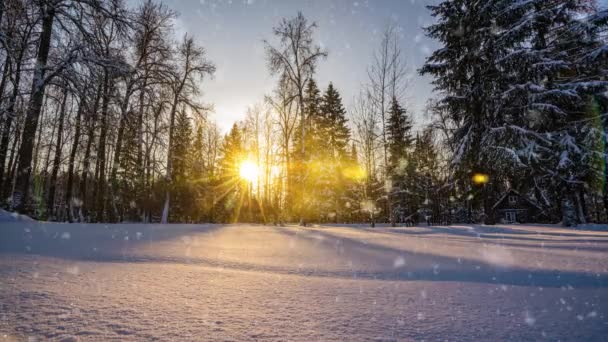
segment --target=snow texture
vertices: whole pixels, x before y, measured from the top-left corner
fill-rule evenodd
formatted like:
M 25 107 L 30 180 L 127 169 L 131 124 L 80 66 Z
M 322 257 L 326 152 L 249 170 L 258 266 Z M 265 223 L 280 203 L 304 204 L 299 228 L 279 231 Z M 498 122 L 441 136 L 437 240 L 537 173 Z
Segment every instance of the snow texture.
M 564 341 L 605 340 L 608 324 L 608 231 L 567 230 L 559 227 L 510 225 L 388 228 L 369 229 L 361 226 L 277 227 L 250 225 L 149 225 L 57 224 L 23 221 L 0 224 L 0 339 L 13 340 L 102 341 L 159 340 L 192 341 L 215 340 L 251 340 L 344 341 L 367 340 L 398 341 L 423 340 L 437 341 L 560 340 Z

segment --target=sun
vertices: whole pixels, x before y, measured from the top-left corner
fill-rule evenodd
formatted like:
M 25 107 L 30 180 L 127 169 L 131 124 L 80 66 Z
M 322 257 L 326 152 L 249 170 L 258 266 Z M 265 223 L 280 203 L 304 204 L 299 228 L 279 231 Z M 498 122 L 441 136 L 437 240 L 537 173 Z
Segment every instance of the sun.
M 252 161 L 246 160 L 241 163 L 239 171 L 239 174 L 241 178 L 250 182 L 254 182 L 257 178 L 259 173 L 258 165 Z

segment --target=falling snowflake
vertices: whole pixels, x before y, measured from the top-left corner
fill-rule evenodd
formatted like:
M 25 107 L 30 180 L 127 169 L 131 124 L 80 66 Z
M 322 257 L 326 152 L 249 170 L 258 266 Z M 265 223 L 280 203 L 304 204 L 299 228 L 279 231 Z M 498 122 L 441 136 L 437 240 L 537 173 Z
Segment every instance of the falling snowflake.
M 524 315 L 524 319 L 525 323 L 529 326 L 534 326 L 536 320 L 531 314 L 529 311 L 526 311 Z

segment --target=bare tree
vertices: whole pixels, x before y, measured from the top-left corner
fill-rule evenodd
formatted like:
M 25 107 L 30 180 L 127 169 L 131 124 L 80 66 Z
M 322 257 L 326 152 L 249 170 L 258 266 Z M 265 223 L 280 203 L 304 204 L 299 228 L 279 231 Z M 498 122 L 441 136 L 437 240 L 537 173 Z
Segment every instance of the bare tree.
M 84 58 L 84 52 L 90 52 L 80 46 L 74 45 L 64 53 L 57 53 L 57 57 L 53 61 L 52 66 L 48 64 L 53 36 L 54 23 L 59 21 L 62 34 L 78 34 L 85 40 L 92 35 L 87 26 L 83 14 L 89 14 L 92 10 L 100 17 L 113 21 L 119 20 L 120 14 L 120 4 L 118 0 L 107 1 L 91 0 L 68 1 L 64 0 L 43 0 L 38 2 L 41 20 L 41 31 L 38 44 L 35 67 L 32 79 L 31 93 L 26 113 L 19 154 L 19 158 L 15 188 L 13 192 L 13 206 L 20 212 L 26 211 L 26 206 L 31 177 L 33 148 L 46 88 L 49 82 L 66 68 L 80 58 Z
M 388 149 L 386 128 L 387 114 L 391 98 L 402 99 L 405 93 L 408 84 L 406 64 L 403 59 L 400 47 L 398 43 L 398 34 L 397 27 L 391 22 L 383 33 L 378 50 L 374 53 L 373 62 L 368 70 L 369 85 L 371 97 L 375 110 L 379 115 L 381 132 L 380 136 L 382 145 L 383 177 L 385 184 L 387 181 Z M 388 213 L 390 222 L 394 227 L 395 223 L 390 197 L 386 202 L 386 209 Z
M 283 74 L 275 91 L 274 96 L 266 96 L 266 100 L 272 107 L 276 113 L 277 117 L 277 122 L 280 132 L 281 147 L 285 177 L 285 186 L 283 190 L 285 192 L 289 203 L 289 196 L 291 189 L 291 179 L 290 175 L 291 169 L 291 143 L 293 139 L 294 131 L 297 123 L 298 115 L 294 99 L 296 98 L 297 94 L 292 84 L 289 80 L 287 75 Z
M 215 65 L 206 59 L 205 52 L 203 48 L 196 46 L 192 38 L 185 35 L 176 55 L 179 64 L 176 67 L 172 89 L 173 98 L 169 115 L 169 136 L 166 171 L 166 178 L 169 185 L 166 193 L 161 222 L 167 224 L 170 204 L 171 165 L 172 161 L 172 147 L 173 131 L 175 123 L 175 117 L 177 109 L 180 104 L 187 105 L 192 108 L 199 109 L 204 109 L 190 98 L 199 93 L 197 85 L 197 81 L 207 75 L 212 75 L 215 71 Z
M 371 220 L 374 227 L 375 223 L 375 206 L 377 199 L 375 196 L 374 182 L 377 178 L 378 150 L 382 148 L 380 116 L 375 109 L 374 101 L 371 94 L 364 89 L 355 99 L 352 111 L 352 117 L 355 127 L 354 140 L 358 146 L 361 153 L 365 174 L 365 180 L 363 188 L 363 198 L 369 203 L 366 208 L 370 213 Z
M 283 18 L 278 26 L 274 28 L 273 33 L 279 40 L 279 45 L 275 47 L 265 40 L 269 68 L 272 74 L 279 74 L 290 82 L 295 91 L 296 111 L 299 115 L 301 124 L 301 141 L 302 139 L 301 152 L 303 157 L 306 153 L 305 140 L 307 119 L 305 117 L 305 112 L 303 107 L 304 99 L 303 95 L 305 87 L 314 74 L 317 62 L 322 58 L 327 57 L 327 52 L 322 50 L 320 46 L 314 43 L 314 31 L 317 26 L 314 22 L 309 24 L 308 21 L 300 11 L 296 16 L 291 18 Z M 302 218 L 300 224 L 305 224 Z
M 134 61 L 124 76 L 124 95 L 120 102 L 120 115 L 112 167 L 110 177 L 110 184 L 113 194 L 117 194 L 116 178 L 122 152 L 124 134 L 131 97 L 139 88 L 140 92 L 139 101 L 139 109 L 137 119 L 139 144 L 138 145 L 138 166 L 143 158 L 141 146 L 142 134 L 141 127 L 143 123 L 143 104 L 146 86 L 150 82 L 168 82 L 169 66 L 167 62 L 158 59 L 158 57 L 169 57 L 170 53 L 166 38 L 167 31 L 176 15 L 164 5 L 149 0 L 140 6 L 135 16 L 135 33 L 131 43 L 134 48 Z M 118 214 L 114 205 L 112 215 L 115 221 Z
M 12 1 L 7 3 L 2 3 L 3 12 L 9 11 L 10 15 L 6 21 L 7 31 L 0 41 L 6 52 L 5 65 L 5 69 L 11 67 L 3 75 L 3 81 L 5 76 L 10 75 L 12 90 L 6 107 L 1 107 L 2 111 L 0 117 L 3 124 L 0 142 L 0 188 L 5 190 L 0 191 L 0 196 L 7 195 L 7 189 L 9 189 L 10 178 L 6 177 L 10 172 L 10 167 L 11 163 L 6 163 L 11 132 L 14 129 L 13 124 L 16 118 L 16 108 L 21 92 L 22 68 L 29 54 L 31 54 L 31 39 L 33 31 L 36 27 L 37 17 L 32 15 L 29 9 L 31 6 L 30 2 Z M 17 141 L 17 134 L 14 134 L 14 141 Z M 3 94 L 3 90 L 0 94 L 0 102 Z

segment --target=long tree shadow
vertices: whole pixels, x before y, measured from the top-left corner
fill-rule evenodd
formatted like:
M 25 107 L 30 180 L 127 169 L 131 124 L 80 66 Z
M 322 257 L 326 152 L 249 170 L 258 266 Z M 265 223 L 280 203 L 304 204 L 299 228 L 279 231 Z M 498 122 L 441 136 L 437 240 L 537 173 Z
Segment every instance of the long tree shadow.
M 73 260 L 115 263 L 156 263 L 195 264 L 226 269 L 307 276 L 352 279 L 450 281 L 549 287 L 606 287 L 608 283 L 607 275 L 581 272 L 529 269 L 518 267 L 505 267 L 485 262 L 463 258 L 457 259 L 419 251 L 407 251 L 336 235 L 320 230 L 302 230 L 279 228 L 270 228 L 275 231 L 311 242 L 323 251 L 335 254 L 335 258 L 352 262 L 353 268 L 299 267 L 291 265 L 264 265 L 241 261 L 227 261 L 212 257 L 198 256 L 162 255 L 149 250 L 143 252 L 137 247 L 147 243 L 151 246 L 166 240 L 172 240 L 191 235 L 196 236 L 212 234 L 230 225 L 180 225 L 168 226 L 154 225 L 83 225 L 25 224 L 0 225 L 0 254 L 32 254 Z
M 598 238 L 608 239 L 608 234 L 594 234 L 587 231 L 574 231 L 570 232 L 556 231 L 551 231 L 551 228 L 539 226 L 525 226 L 529 229 L 508 227 L 499 225 L 493 226 L 472 225 L 470 230 L 468 226 L 431 226 L 431 228 L 442 230 L 448 230 L 452 231 L 457 230 L 464 232 L 469 232 L 473 234 L 506 234 L 511 236 L 516 235 L 529 235 L 551 237 L 568 237 L 591 238 L 591 239 Z M 535 228 L 537 230 L 528 230 L 531 228 Z
M 422 280 L 437 281 L 453 281 L 547 287 L 608 287 L 608 275 L 556 270 L 543 270 L 520 267 L 502 266 L 468 258 L 455 258 L 438 255 L 426 252 L 402 250 L 333 234 L 329 232 L 320 230 L 281 230 L 285 234 L 319 242 L 330 248 L 339 246 L 342 256 L 353 260 L 376 258 L 375 263 L 380 269 L 371 269 L 359 271 L 358 275 L 378 279 Z
M 226 225 L 181 225 L 137 224 L 63 224 L 32 222 L 20 222 L 0 225 L 0 253 L 27 253 L 53 257 L 92 260 L 103 254 L 120 256 L 128 253 L 141 245 L 156 243 L 167 240 L 171 240 L 195 234 L 212 234 L 216 231 L 226 227 Z
M 571 241 L 556 241 L 552 240 L 548 243 L 542 240 L 536 241 L 536 244 L 528 244 L 524 243 L 510 242 L 511 238 L 506 238 L 503 240 L 494 240 L 482 239 L 481 243 L 482 243 L 494 246 L 508 247 L 512 247 L 531 250 L 531 251 L 546 250 L 580 251 L 597 252 L 608 252 L 608 244 L 592 241 L 583 241 L 579 240 Z M 555 242 L 560 243 L 566 242 L 573 243 L 577 243 L 574 245 L 556 245 Z M 471 240 L 463 239 L 451 239 L 450 241 L 472 242 Z
M 442 234 L 475 238 L 499 240 L 516 240 L 540 242 L 544 241 L 555 242 L 590 242 L 608 245 L 608 235 L 602 235 L 584 234 L 533 232 L 511 233 L 508 231 L 519 231 L 506 228 L 493 231 L 485 228 L 481 229 L 469 229 L 457 228 L 449 226 L 428 226 L 426 227 L 420 227 L 416 230 L 405 228 L 397 228 L 370 230 L 377 233 L 417 235 L 421 236 Z M 553 239 L 556 237 L 578 237 L 578 239 Z
M 373 233 L 387 235 L 398 234 L 415 236 L 422 239 L 437 239 L 438 235 L 442 235 L 448 241 L 470 243 L 478 240 L 483 243 L 502 246 L 507 246 L 525 248 L 540 248 L 549 250 L 553 249 L 558 250 L 574 250 L 598 252 L 608 252 L 608 240 L 586 239 L 559 239 L 545 238 L 541 236 L 534 238 L 530 238 L 518 236 L 513 236 L 485 234 L 471 234 L 453 233 L 442 230 L 430 228 L 424 231 L 418 230 L 395 229 L 385 230 L 375 230 Z M 557 244 L 568 243 L 572 245 L 557 245 Z M 528 245 L 522 242 L 530 242 Z M 521 243 L 516 242 L 521 241 Z

